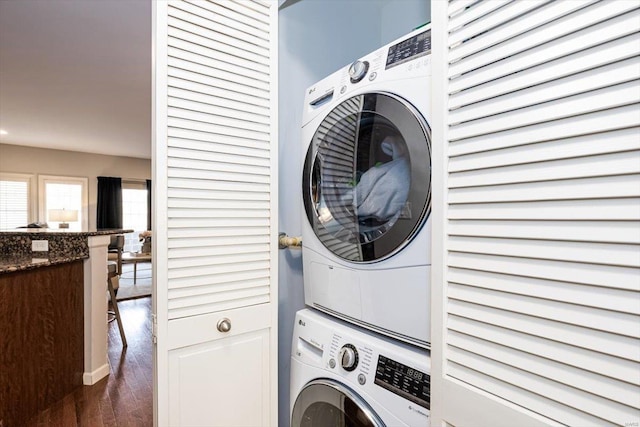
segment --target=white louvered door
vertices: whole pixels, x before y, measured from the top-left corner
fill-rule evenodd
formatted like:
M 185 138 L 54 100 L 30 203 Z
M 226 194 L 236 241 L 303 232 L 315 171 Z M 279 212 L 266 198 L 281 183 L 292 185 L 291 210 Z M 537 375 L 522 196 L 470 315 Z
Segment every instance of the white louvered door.
M 590 1 L 496 1 L 456 0 L 433 2 L 433 158 L 434 240 L 433 244 L 432 425 L 475 426 L 569 425 L 578 426 L 640 426 L 640 2 L 619 0 Z
M 277 2 L 258 0 L 154 1 L 154 136 L 153 157 L 154 197 L 154 309 L 156 324 L 154 423 L 160 426 L 275 426 L 277 422 L 277 98 Z

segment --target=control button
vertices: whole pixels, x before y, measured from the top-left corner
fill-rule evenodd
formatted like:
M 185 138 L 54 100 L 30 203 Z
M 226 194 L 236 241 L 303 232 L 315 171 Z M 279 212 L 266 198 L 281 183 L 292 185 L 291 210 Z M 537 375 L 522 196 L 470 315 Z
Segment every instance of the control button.
M 344 94 L 345 93 L 347 88 L 346 85 L 343 85 L 340 90 L 340 94 Z
M 358 377 L 358 381 L 360 385 L 364 385 L 366 382 L 366 378 L 364 374 L 359 374 Z
M 355 347 L 351 344 L 345 344 L 340 351 L 339 358 L 342 368 L 349 372 L 355 370 L 358 364 L 358 353 Z
M 334 360 L 333 358 L 329 360 L 329 365 L 331 369 L 335 368 L 336 364 L 335 358 Z
M 349 74 L 351 83 L 356 83 L 362 80 L 366 74 L 369 68 L 369 62 L 365 61 L 361 61 L 357 60 L 349 67 L 348 74 Z
M 377 73 L 376 72 L 372 72 L 369 76 L 369 81 L 373 81 L 377 77 Z

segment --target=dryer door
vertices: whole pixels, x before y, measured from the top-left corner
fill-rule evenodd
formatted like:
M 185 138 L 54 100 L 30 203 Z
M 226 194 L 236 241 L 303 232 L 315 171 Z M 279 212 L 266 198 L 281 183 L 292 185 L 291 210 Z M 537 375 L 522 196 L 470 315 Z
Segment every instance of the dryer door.
M 401 98 L 387 93 L 368 93 L 348 98 L 331 111 L 318 127 L 309 146 L 305 161 L 303 175 L 303 199 L 308 220 L 320 241 L 337 256 L 352 262 L 374 262 L 393 255 L 409 242 L 423 224 L 430 211 L 431 181 L 430 130 L 425 120 L 413 106 Z
M 384 424 L 364 400 L 350 390 L 339 383 L 328 379 L 323 379 L 310 382 L 302 389 L 295 402 L 292 413 L 291 427 L 325 427 L 329 426 L 342 427 L 383 427 Z

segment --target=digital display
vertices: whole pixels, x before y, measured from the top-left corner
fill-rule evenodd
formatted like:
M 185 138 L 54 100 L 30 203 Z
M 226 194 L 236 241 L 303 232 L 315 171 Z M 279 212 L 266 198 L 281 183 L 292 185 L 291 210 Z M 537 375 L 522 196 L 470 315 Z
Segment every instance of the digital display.
M 386 64 L 386 69 L 405 63 L 413 59 L 429 54 L 431 51 L 431 37 L 430 30 L 426 30 L 425 32 L 421 33 L 390 47 L 388 53 Z
M 380 354 L 378 360 L 375 379 L 375 384 L 388 390 L 427 409 L 430 409 L 430 377 L 428 374 L 395 361 Z

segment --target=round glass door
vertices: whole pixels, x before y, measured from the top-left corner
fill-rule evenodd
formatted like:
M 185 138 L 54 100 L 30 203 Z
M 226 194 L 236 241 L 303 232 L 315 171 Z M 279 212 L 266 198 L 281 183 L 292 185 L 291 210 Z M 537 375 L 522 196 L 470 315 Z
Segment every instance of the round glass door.
M 383 427 L 384 424 L 366 403 L 357 395 L 335 381 L 325 379 L 313 381 L 306 386 L 297 397 L 292 413 L 291 427 Z
M 341 258 L 355 262 L 374 262 L 393 255 L 412 239 L 430 212 L 431 182 L 430 131 L 426 122 L 412 106 L 401 98 L 387 93 L 368 93 L 347 99 L 331 111 L 319 126 L 313 137 L 306 156 L 303 174 L 303 199 L 307 217 L 316 235 L 327 248 Z

